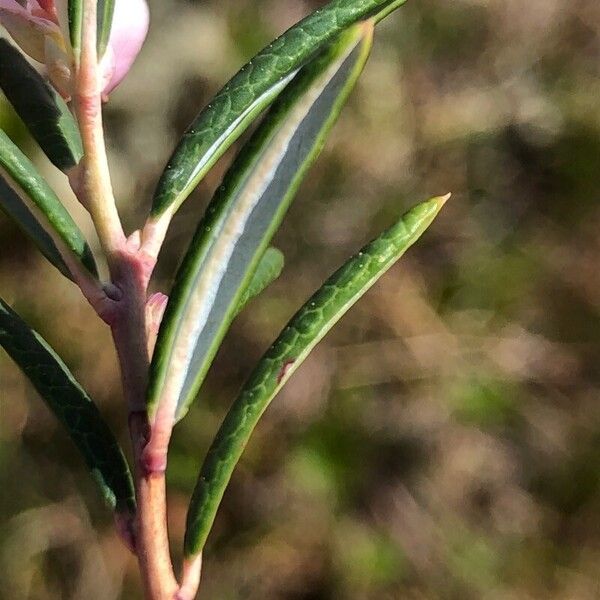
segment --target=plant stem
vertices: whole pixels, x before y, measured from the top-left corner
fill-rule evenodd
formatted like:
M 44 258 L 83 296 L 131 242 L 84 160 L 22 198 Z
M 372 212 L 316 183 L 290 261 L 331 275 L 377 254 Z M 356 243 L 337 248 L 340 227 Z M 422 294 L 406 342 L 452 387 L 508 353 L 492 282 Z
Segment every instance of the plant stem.
M 145 395 L 149 366 L 148 342 L 146 332 L 146 303 L 148 282 L 156 261 L 141 249 L 138 241 L 126 239 L 115 203 L 106 152 L 102 122 L 102 103 L 96 43 L 97 0 L 84 0 L 80 62 L 77 67 L 74 106 L 83 142 L 84 156 L 75 191 L 91 214 L 103 250 L 107 258 L 112 284 L 116 287 L 110 314 L 103 316 L 111 328 L 119 359 L 124 393 L 129 409 L 129 423 L 135 462 L 134 474 L 138 509 L 134 534 L 135 547 L 147 600 L 174 600 L 179 589 L 173 571 L 169 551 L 166 512 L 165 472 L 149 472 L 143 462 L 143 453 L 149 438 L 150 429 L 145 404 Z
M 101 78 L 99 72 L 96 44 L 97 0 L 84 0 L 80 62 L 77 69 L 74 102 L 74 108 L 79 124 L 84 151 L 84 155 L 81 176 L 81 201 L 89 211 L 99 237 L 100 243 L 109 263 L 109 267 L 113 268 L 116 253 L 124 247 L 126 241 L 115 202 L 107 159 L 102 121 Z
M 124 295 L 118 304 L 118 311 L 111 326 L 121 366 L 123 387 L 130 413 L 129 423 L 135 463 L 134 472 L 138 511 L 136 526 L 136 551 L 146 594 L 147 600 L 173 600 L 178 587 L 173 571 L 169 550 L 166 510 L 166 488 L 164 471 L 154 472 L 147 469 L 144 459 L 144 451 L 149 440 L 150 430 L 145 403 L 145 395 L 149 365 L 148 343 L 146 332 L 146 301 L 148 280 L 154 264 L 136 247 L 128 246 L 125 251 L 117 255 L 114 282 Z
M 178 589 L 168 550 L 168 538 L 166 520 L 166 494 L 164 473 L 147 473 L 142 463 L 142 455 L 149 428 L 146 413 L 131 413 L 129 421 L 132 440 L 138 441 L 134 447 L 136 492 L 138 511 L 136 534 L 136 551 L 147 600 L 173 600 Z
M 149 472 L 144 461 L 144 450 L 149 440 L 150 430 L 145 404 L 145 394 L 149 365 L 148 344 L 146 332 L 146 301 L 148 280 L 154 264 L 146 262 L 136 246 L 128 248 L 118 256 L 114 282 L 123 293 L 123 298 L 119 303 L 119 311 L 112 327 L 113 336 L 121 364 L 123 387 L 130 412 L 129 423 L 135 463 L 134 472 L 138 510 L 136 532 L 136 550 L 147 599 L 152 600 L 173 600 L 178 587 L 172 568 L 169 549 L 166 513 L 166 489 L 164 472 Z

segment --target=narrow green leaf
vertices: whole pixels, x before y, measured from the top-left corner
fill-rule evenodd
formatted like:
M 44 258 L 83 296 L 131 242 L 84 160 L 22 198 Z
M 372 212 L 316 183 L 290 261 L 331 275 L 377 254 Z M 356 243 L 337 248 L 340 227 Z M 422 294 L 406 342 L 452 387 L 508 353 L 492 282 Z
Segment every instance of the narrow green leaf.
M 67 106 L 60 96 L 29 63 L 18 49 L 13 46 L 6 40 L 0 38 L 0 87 L 13 107 L 43 151 L 54 165 L 64 171 L 78 164 L 83 154 L 82 143 L 77 125 Z
M 236 314 L 240 313 L 250 301 L 259 295 L 272 283 L 280 276 L 284 266 L 284 256 L 282 252 L 274 247 L 269 247 L 261 258 L 248 287 L 243 294 L 239 302 Z
M 37 172 L 32 164 L 4 132 L 0 129 L 0 208 L 17 223 L 39 248 L 49 261 L 68 277 L 72 278 L 63 256 L 67 254 L 75 261 L 80 262 L 92 275 L 97 276 L 97 270 L 91 251 L 82 234 L 56 195 L 46 182 Z
M 407 0 L 333 0 L 301 21 L 260 52 L 234 76 L 197 117 L 187 130 L 168 163 L 156 189 L 151 216 L 156 219 L 168 211 L 176 211 L 218 159 L 285 87 L 295 72 L 314 57 L 320 50 L 353 24 L 372 16 L 377 22 L 403 4 Z
M 304 175 L 319 153 L 327 136 L 366 62 L 372 43 L 372 25 L 361 24 L 352 27 L 316 61 L 307 65 L 276 103 L 261 126 L 239 154 L 208 208 L 177 274 L 160 330 L 150 372 L 148 403 L 151 416 L 165 426 L 169 420 L 180 419 L 185 415 L 203 380 L 259 262 L 282 219 Z
M 68 0 L 67 13 L 68 11 L 68 22 L 71 45 L 78 61 L 81 43 L 83 16 L 83 0 Z
M 100 486 L 105 501 L 119 513 L 129 513 L 135 510 L 134 492 L 129 468 L 117 441 L 95 405 L 74 378 L 66 366 L 42 337 L 32 329 L 0 298 L 0 344 L 26 375 L 54 415 L 58 418 L 83 456 L 94 477 Z
M 97 16 L 98 22 L 98 31 L 97 36 L 98 54 L 100 58 L 104 55 L 108 44 L 112 25 L 114 10 L 115 0 L 98 0 Z
M 106 50 L 110 36 L 113 19 L 115 0 L 97 0 L 97 43 L 98 57 L 102 58 Z M 81 47 L 81 38 L 83 31 L 83 4 L 84 0 L 68 0 L 68 5 L 67 10 L 70 41 L 75 54 L 76 59 L 78 60 Z
M 418 205 L 404 215 L 400 221 L 364 248 L 333 275 L 326 282 L 295 315 L 259 362 L 228 413 L 209 450 L 196 485 L 188 513 L 185 541 L 185 553 L 189 557 L 202 551 L 220 503 L 233 471 L 258 421 L 272 400 L 313 349 L 333 326 L 404 253 L 422 234 L 432 222 L 448 197 L 438 197 Z

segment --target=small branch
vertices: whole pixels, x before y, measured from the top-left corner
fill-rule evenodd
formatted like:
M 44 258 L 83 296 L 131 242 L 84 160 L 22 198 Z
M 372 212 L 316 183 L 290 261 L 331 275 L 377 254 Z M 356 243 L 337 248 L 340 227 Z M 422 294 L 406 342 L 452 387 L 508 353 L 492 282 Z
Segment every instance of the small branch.
M 80 200 L 90 213 L 111 270 L 114 266 L 115 254 L 125 246 L 125 237 L 117 210 L 113 192 L 105 146 L 102 119 L 101 79 L 99 71 L 96 44 L 97 0 L 84 0 L 81 52 L 76 78 L 74 100 L 74 110 L 78 120 L 84 151 L 84 156 L 78 183 L 73 187 Z

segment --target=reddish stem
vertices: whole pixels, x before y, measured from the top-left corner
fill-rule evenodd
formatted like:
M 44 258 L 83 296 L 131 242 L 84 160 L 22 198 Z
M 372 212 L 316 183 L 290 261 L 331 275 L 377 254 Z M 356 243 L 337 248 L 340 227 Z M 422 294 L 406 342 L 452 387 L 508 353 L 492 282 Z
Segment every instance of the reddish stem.
M 129 421 L 131 436 L 134 443 L 136 493 L 138 506 L 136 534 L 136 551 L 147 600 L 174 600 L 179 589 L 174 575 L 170 558 L 166 517 L 166 487 L 164 473 L 147 473 L 141 462 L 141 456 L 148 434 L 148 424 L 145 412 L 131 413 Z
M 135 466 L 134 472 L 138 510 L 136 525 L 136 551 L 146 594 L 147 600 L 173 600 L 178 589 L 172 566 L 169 550 L 167 522 L 166 488 L 164 472 L 152 472 L 147 469 L 143 459 L 145 449 L 149 439 L 150 429 L 145 404 L 145 394 L 149 367 L 148 344 L 146 333 L 146 300 L 148 279 L 155 263 L 136 248 L 126 247 L 115 264 L 114 283 L 122 293 L 122 298 L 118 303 L 118 309 L 111 327 L 121 366 L 123 386 L 130 412 L 129 426 L 133 446 Z
M 174 600 L 179 590 L 173 571 L 168 544 L 166 493 L 164 470 L 148 469 L 144 461 L 144 454 L 150 438 L 150 426 L 145 404 L 145 398 L 149 369 L 149 348 L 146 319 L 147 287 L 168 223 L 168 219 L 155 227 L 126 239 L 124 234 L 113 194 L 105 146 L 102 119 L 100 81 L 96 46 L 97 0 L 84 0 L 81 53 L 76 72 L 76 88 L 74 96 L 74 108 L 78 119 L 84 150 L 82 165 L 70 177 L 73 189 L 91 215 L 110 269 L 111 286 L 99 289 L 80 276 L 77 280 L 86 296 L 111 328 L 120 363 L 123 388 L 130 412 L 129 423 L 135 462 L 134 474 L 138 508 L 133 537 L 147 600 Z M 119 523 L 122 529 L 129 530 L 128 524 Z

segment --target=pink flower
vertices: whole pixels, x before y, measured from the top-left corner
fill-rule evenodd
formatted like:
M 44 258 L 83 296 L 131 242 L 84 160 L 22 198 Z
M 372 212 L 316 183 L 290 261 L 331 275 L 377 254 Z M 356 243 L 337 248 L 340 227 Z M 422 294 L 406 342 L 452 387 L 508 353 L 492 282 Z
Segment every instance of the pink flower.
M 23 51 L 35 60 L 45 64 L 51 81 L 60 93 L 67 98 L 72 95 L 72 82 L 74 67 L 74 55 L 68 31 L 67 12 L 67 0 L 0 0 L 0 21 Z M 108 94 L 120 83 L 130 69 L 144 42 L 149 27 L 149 11 L 145 0 L 115 0 L 114 16 L 108 45 L 100 64 L 103 94 Z

